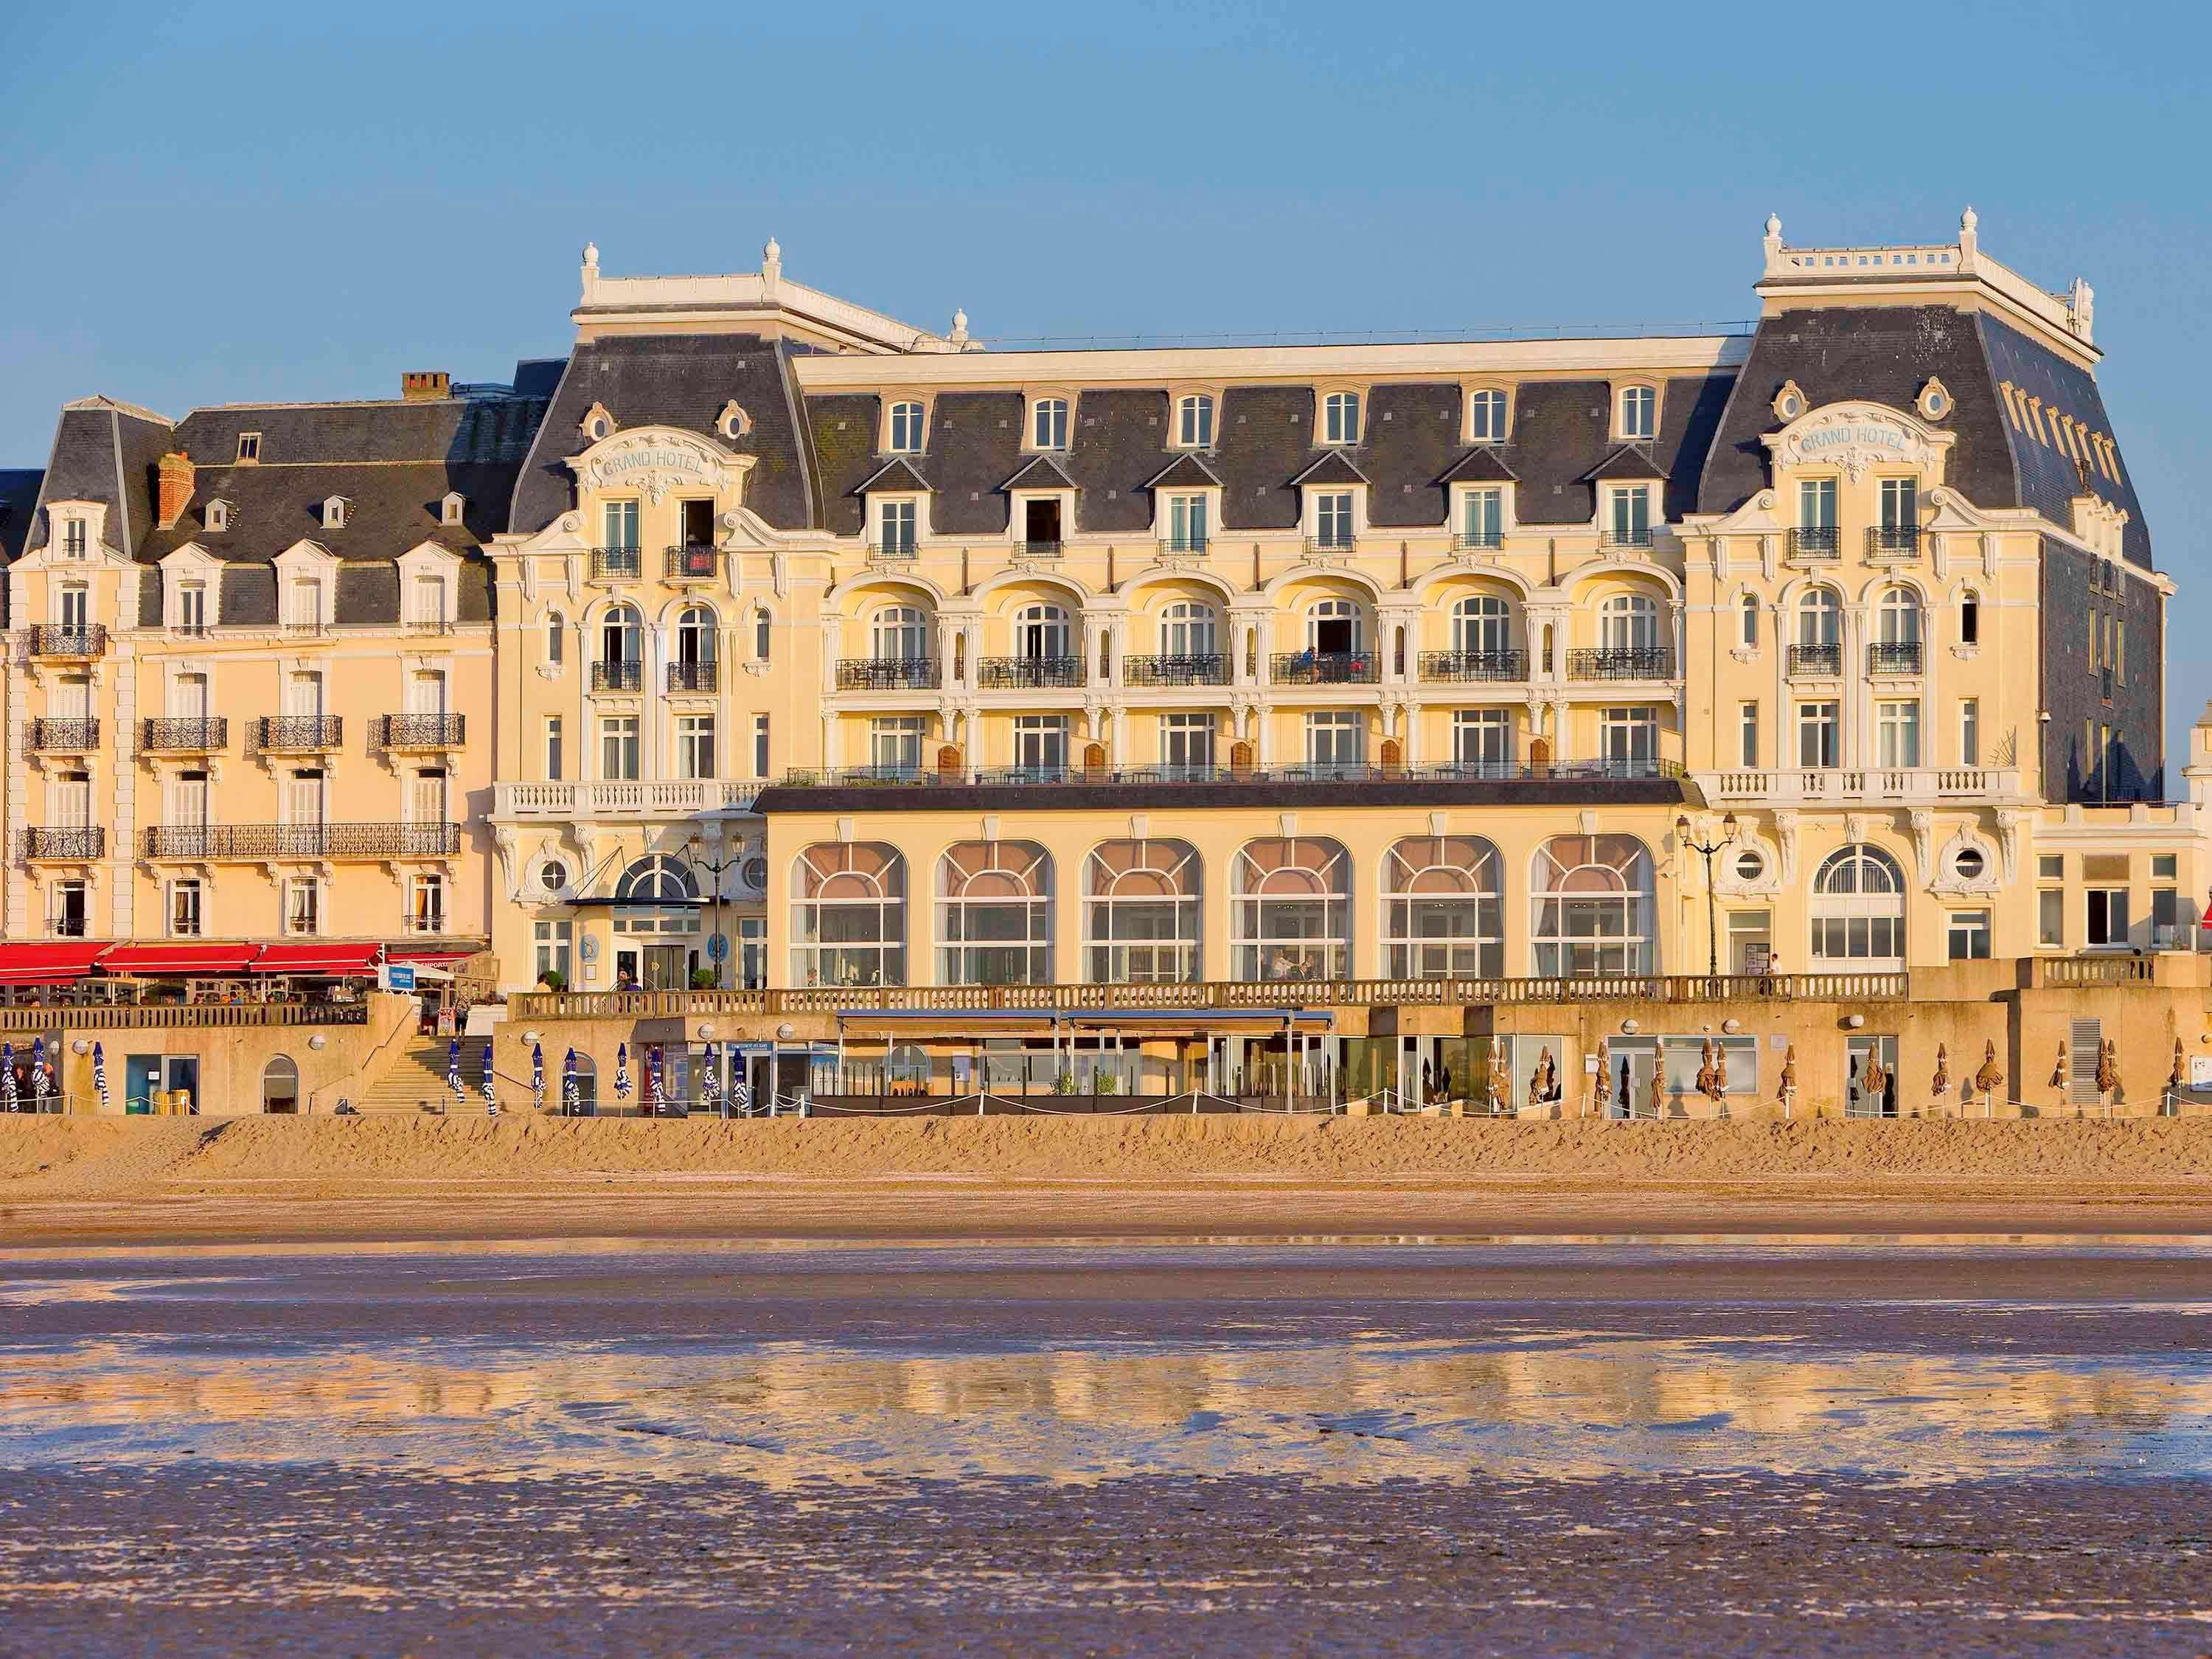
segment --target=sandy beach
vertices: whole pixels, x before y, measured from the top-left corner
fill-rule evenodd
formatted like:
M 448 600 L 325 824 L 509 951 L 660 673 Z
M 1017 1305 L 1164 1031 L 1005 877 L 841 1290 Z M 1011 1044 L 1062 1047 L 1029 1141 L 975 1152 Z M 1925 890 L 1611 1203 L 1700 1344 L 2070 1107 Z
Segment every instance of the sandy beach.
M 1008 1119 L 751 1122 L 507 1119 L 0 1120 L 0 1243 L 21 1246 L 137 1242 L 704 1235 L 734 1238 L 1686 1232 L 2202 1232 L 2212 1231 L 2212 1122 L 1480 1123 L 1401 1120 L 1136 1119 L 1103 1122 Z

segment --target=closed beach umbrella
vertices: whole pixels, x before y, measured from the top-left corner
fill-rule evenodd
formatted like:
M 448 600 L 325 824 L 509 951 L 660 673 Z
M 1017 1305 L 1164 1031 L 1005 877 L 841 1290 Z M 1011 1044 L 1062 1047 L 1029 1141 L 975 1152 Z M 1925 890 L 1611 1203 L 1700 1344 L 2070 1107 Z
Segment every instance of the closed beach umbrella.
M 630 1094 L 632 1086 L 629 1071 L 627 1043 L 618 1043 L 617 1060 L 614 1086 L 618 1099 L 626 1100 Z
M 649 1052 L 647 1063 L 652 1110 L 655 1115 L 665 1115 L 668 1109 L 664 1085 L 664 1061 L 662 1050 L 657 1044 Z
M 741 1115 L 750 1116 L 751 1106 L 751 1093 L 749 1083 L 742 1073 L 733 1079 L 731 1093 L 732 1108 Z
M 533 1043 L 532 1055 L 532 1083 L 533 1109 L 542 1113 L 544 1103 L 544 1075 L 542 1043 Z
M 19 1109 L 19 1097 L 15 1074 L 15 1056 L 11 1043 L 0 1043 L 0 1103 L 7 1112 L 13 1113 Z
M 495 1118 L 498 1114 L 498 1104 L 495 1090 L 495 1074 L 492 1042 L 488 1038 L 483 1054 L 481 1086 L 489 1116 Z
M 94 1079 L 100 1109 L 105 1113 L 110 1107 L 110 1092 L 102 1045 L 95 1041 L 93 1051 Z
M 580 1093 L 578 1080 L 576 1054 L 572 1046 L 568 1049 L 564 1063 L 563 1085 L 564 1111 L 574 1112 L 580 1105 Z
M 706 1047 L 702 1059 L 703 1070 L 700 1087 L 702 1103 L 710 1109 L 717 1108 L 720 1098 L 719 1050 L 716 1045 L 710 1042 Z
M 33 1039 L 31 1077 L 35 1110 L 42 1113 L 51 1086 L 43 1037 Z
M 457 1036 L 449 1042 L 447 1085 L 456 1102 L 465 1102 L 466 1092 L 461 1074 L 461 1061 L 459 1040 Z

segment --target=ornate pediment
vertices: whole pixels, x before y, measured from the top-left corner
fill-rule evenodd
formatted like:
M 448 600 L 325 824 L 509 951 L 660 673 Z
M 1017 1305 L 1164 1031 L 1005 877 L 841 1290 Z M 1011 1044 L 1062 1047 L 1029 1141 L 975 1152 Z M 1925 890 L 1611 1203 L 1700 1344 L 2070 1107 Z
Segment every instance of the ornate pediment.
M 1913 416 L 1870 402 L 1825 404 L 1761 439 L 1770 448 L 1773 467 L 1835 466 L 1856 480 L 1871 467 L 1911 467 L 1941 478 L 1947 450 L 1955 440 L 1954 434 L 1933 428 Z
M 671 489 L 705 489 L 720 495 L 738 490 L 755 458 L 736 454 L 700 434 L 672 428 L 647 427 L 618 432 L 568 460 L 582 491 L 603 493 L 636 491 L 657 504 Z

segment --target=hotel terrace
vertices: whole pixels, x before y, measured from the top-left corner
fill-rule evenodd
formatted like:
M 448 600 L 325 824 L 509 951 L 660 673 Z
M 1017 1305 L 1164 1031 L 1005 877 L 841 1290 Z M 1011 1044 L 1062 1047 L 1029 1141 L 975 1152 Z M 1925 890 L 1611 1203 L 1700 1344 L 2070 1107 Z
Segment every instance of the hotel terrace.
M 1148 1097 L 1486 1099 L 1501 1060 L 1514 1103 L 1673 1098 L 1717 1043 L 1740 1109 L 1777 1100 L 1789 1064 L 1808 1097 L 1863 1109 L 1861 1075 L 1925 1074 L 1939 1042 L 1970 1077 L 1991 1044 L 2017 1093 L 2063 1043 L 2061 1096 L 2078 1099 L 2125 1020 L 2143 1095 L 2205 1024 L 2197 936 L 2209 728 L 2184 781 L 2163 755 L 2165 576 L 2098 388 L 2090 288 L 2046 292 L 1981 252 L 1971 211 L 1947 244 L 1801 249 L 1766 224 L 1754 321 L 1722 333 L 1403 343 L 1013 349 L 915 327 L 787 278 L 775 243 L 751 274 L 615 277 L 586 249 L 572 352 L 489 386 L 413 374 L 395 401 L 201 409 L 176 420 L 101 397 L 66 406 L 45 472 L 0 475 L 7 553 L 5 980 L 312 981 L 413 958 L 495 984 L 498 1069 L 526 1075 L 530 1047 L 574 1044 L 592 1097 L 622 1042 L 659 1054 L 670 1091 L 969 1100 L 1042 1089 Z

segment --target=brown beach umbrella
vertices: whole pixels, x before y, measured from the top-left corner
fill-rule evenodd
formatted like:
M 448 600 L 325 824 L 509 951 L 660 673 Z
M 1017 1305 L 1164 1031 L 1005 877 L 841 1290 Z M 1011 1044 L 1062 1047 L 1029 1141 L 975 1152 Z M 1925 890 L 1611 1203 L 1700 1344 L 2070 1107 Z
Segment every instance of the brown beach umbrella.
M 2068 1055 L 2065 1041 L 2062 1038 L 2059 1042 L 2054 1067 L 2047 1086 L 2055 1089 L 2063 1089 L 2066 1083 Z
M 1931 1094 L 1939 1102 L 1949 1092 L 1950 1080 L 1948 1070 L 1948 1047 L 1940 1042 L 1936 1070 L 1931 1083 Z
M 2184 1051 L 2181 1040 L 2177 1036 L 2174 1042 L 2172 1066 L 2166 1088 L 2171 1091 L 2179 1092 L 2182 1087 L 2185 1069 Z
M 1716 1097 L 1713 1082 L 1713 1069 L 1714 1052 L 1712 1041 L 1708 1037 L 1703 1042 L 1701 1052 L 1701 1064 L 1695 1080 L 1698 1091 L 1709 1098 Z
M 1779 1082 L 1779 1095 L 1785 1104 L 1797 1085 L 1794 1042 L 1788 1046 Z
M 1597 1051 L 1598 1065 L 1595 1093 L 1595 1103 L 1601 1111 L 1610 1103 L 1610 1088 L 1609 1070 L 1610 1065 L 1609 1040 L 1601 1037 Z
M 2004 1083 L 2004 1073 L 1996 1063 L 1993 1040 L 1985 1042 L 1985 1054 L 1984 1060 L 1974 1077 L 1975 1086 L 1985 1095 L 1993 1094 Z
M 1662 1068 L 1655 1064 L 1648 1091 L 1648 1103 L 1655 1117 L 1662 1116 L 1663 1113 Z
M 2099 1092 L 2107 1094 L 2116 1090 L 2119 1080 L 2117 1066 L 2116 1045 L 2112 1040 L 2106 1039 L 2100 1052 L 2096 1079 Z
M 1712 1097 L 1717 1101 L 1727 1095 L 1729 1086 L 1725 1045 L 1715 1044 L 1712 1068 Z

